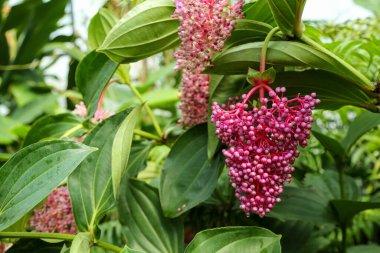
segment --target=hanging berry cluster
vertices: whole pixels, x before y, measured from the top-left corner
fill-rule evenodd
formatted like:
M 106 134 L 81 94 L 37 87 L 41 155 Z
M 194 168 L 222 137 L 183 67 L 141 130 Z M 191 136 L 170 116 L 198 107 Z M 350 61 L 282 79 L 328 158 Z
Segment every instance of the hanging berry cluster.
M 210 64 L 211 58 L 216 52 L 221 51 L 227 38 L 231 35 L 236 23 L 235 19 L 243 17 L 242 9 L 244 1 L 240 0 L 229 6 L 229 0 L 175 0 L 176 10 L 172 17 L 179 19 L 180 24 L 179 33 L 182 43 L 174 55 L 177 59 L 176 69 L 182 71 L 182 82 L 180 90 L 181 94 L 181 103 L 179 107 L 183 114 L 180 123 L 186 126 L 191 126 L 206 122 L 208 113 L 209 87 L 209 76 L 200 73 Z
M 74 216 L 72 211 L 72 207 L 68 190 L 66 186 L 61 186 L 53 191 L 48 197 L 45 203 L 42 208 L 34 210 L 34 215 L 30 221 L 30 225 L 34 230 L 38 232 L 61 233 L 67 233 L 74 234 L 78 231 L 74 220 Z
M 291 181 L 291 172 L 295 171 L 292 166 L 299 155 L 298 146 L 305 147 L 310 136 L 311 123 L 313 122 L 312 109 L 320 102 L 316 97 L 315 93 L 303 97 L 299 95 L 291 100 L 284 96 L 285 88 L 278 88 L 274 91 L 268 86 L 268 82 L 260 79 L 255 81 L 257 85 L 247 94 L 242 95 L 242 101 L 238 102 L 240 98 L 230 99 L 230 104 L 220 106 L 215 102 L 213 103 L 211 121 L 216 124 L 216 133 L 218 137 L 228 148 L 223 150 L 223 154 L 226 158 L 226 164 L 229 169 L 230 182 L 235 189 L 236 196 L 241 202 L 240 207 L 248 216 L 253 213 L 263 216 L 271 210 L 276 203 L 280 201 L 279 195 L 283 192 L 284 183 Z M 260 102 L 258 107 L 249 105 L 249 100 L 258 90 L 260 94 Z M 265 90 L 270 97 L 264 97 Z

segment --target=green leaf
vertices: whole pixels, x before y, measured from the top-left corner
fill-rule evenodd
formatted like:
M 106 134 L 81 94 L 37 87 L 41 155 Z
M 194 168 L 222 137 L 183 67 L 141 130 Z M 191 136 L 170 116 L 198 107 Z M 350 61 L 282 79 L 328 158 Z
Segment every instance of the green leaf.
M 117 69 L 119 65 L 108 58 L 108 57 L 102 54 L 92 51 L 82 59 L 77 68 L 75 79 L 80 92 L 83 94 L 84 102 L 88 109 L 88 116 L 92 116 L 96 111 L 101 94 L 105 88 L 108 84 L 111 78 Z
M 9 50 L 9 46 L 7 40 L 5 36 L 5 34 L 0 31 L 0 55 L 3 57 L 0 57 L 0 65 L 1 65 L 5 66 L 9 64 L 9 57 L 10 59 Z M 0 72 L 1 74 L 1 70 L 0 68 Z
M 380 2 L 376 0 L 354 0 L 354 4 L 355 3 L 363 7 L 372 12 L 378 17 L 380 16 Z
M 59 138 L 63 136 L 66 132 L 78 126 L 82 123 L 82 120 L 74 115 L 69 113 L 63 113 L 65 114 L 53 115 L 49 115 L 39 119 L 33 124 L 26 137 L 24 141 L 23 146 L 27 146 L 34 143 L 47 138 Z
M 277 24 L 283 33 L 289 36 L 293 36 L 297 35 L 297 27 L 302 28 L 302 23 L 301 19 L 303 10 L 306 0 L 268 0 L 270 7 L 272 13 Z M 298 31 L 301 32 L 303 31 Z
M 185 253 L 193 253 L 216 252 L 220 253 L 241 252 L 255 252 L 278 253 L 282 252 L 280 243 L 281 235 L 277 235 L 266 229 L 258 227 L 225 227 L 223 228 L 210 229 L 199 232 L 186 248 Z
M 219 156 L 209 161 L 207 154 L 207 132 L 206 125 L 204 124 L 190 129 L 179 138 L 174 145 L 164 165 L 160 183 L 160 197 L 161 203 L 165 216 L 170 217 L 177 217 L 183 213 L 207 199 L 212 193 L 216 186 L 221 165 L 221 157 Z
M 30 210 L 41 201 L 71 173 L 83 160 L 83 159 L 96 150 L 82 144 L 68 141 L 52 141 L 33 144 L 19 151 L 6 163 L 0 169 L 0 231 L 5 229 L 17 221 Z
M 340 75 L 340 76 L 353 82 L 359 87 L 368 88 L 369 85 L 355 75 L 346 67 L 330 56 L 312 47 L 299 42 L 287 41 L 273 41 L 269 43 L 266 63 L 271 66 L 293 66 L 317 68 Z M 205 73 L 222 74 L 228 75 L 235 74 L 246 74 L 249 68 L 258 69 L 260 61 L 261 49 L 264 42 L 254 42 L 241 45 L 228 49 L 214 59 L 212 68 L 207 69 Z
M 10 144 L 18 139 L 17 135 L 16 135 L 13 130 L 22 125 L 21 123 L 8 117 L 2 116 L 0 116 L 0 144 L 4 144 L 6 145 Z
M 89 233 L 78 233 L 74 238 L 74 239 L 70 248 L 70 253 L 90 253 L 90 247 L 91 249 L 90 243 L 91 245 L 91 237 Z
M 133 131 L 135 127 L 137 121 L 140 115 L 142 106 L 140 105 L 132 110 L 122 123 L 118 129 L 114 138 L 112 149 L 112 177 L 113 191 L 115 199 L 118 199 L 119 194 L 119 190 L 122 177 L 127 173 L 128 165 L 128 161 L 131 149 L 131 146 L 134 133 Z
M 103 44 L 98 51 L 105 53 L 109 57 L 116 62 L 125 63 L 134 62 L 148 57 L 157 53 L 177 46 L 180 42 L 178 35 L 178 28 L 179 24 L 178 20 L 171 17 L 175 10 L 175 6 L 171 0 L 148 0 L 138 5 L 126 14 L 113 28 L 107 35 Z
M 6 251 L 8 253 L 57 253 L 61 253 L 61 250 L 64 244 L 63 243 L 49 243 L 45 241 L 38 239 L 20 239 L 12 245 L 13 246 Z
M 283 221 L 292 220 L 301 220 L 306 222 L 310 222 L 316 224 L 335 223 L 335 219 L 334 214 L 329 205 L 329 199 L 322 193 L 316 190 L 308 188 L 300 188 L 289 186 L 284 187 L 284 192 L 281 196 L 282 201 L 275 206 L 272 210 L 267 216 L 272 217 L 279 219 Z
M 336 211 L 339 222 L 343 224 L 348 224 L 356 214 L 368 209 L 380 209 L 380 202 L 366 202 L 347 200 L 332 200 L 331 203 L 335 210 Z
M 127 246 L 126 245 L 120 253 L 145 253 L 145 252 L 132 249 Z
M 97 14 L 91 19 L 88 29 L 88 41 L 89 49 L 92 50 L 98 48 L 103 42 L 107 34 L 118 21 L 117 17 L 109 10 L 105 8 L 101 8 Z
M 337 162 L 338 164 L 342 164 L 345 160 L 347 155 L 344 149 L 340 143 L 336 140 L 328 136 L 323 134 L 316 131 L 312 131 L 313 134 L 318 140 L 325 149 L 332 154 L 332 155 Z
M 380 252 L 380 246 L 378 245 L 355 245 L 357 246 L 352 246 L 347 249 L 347 253 L 376 253 Z
M 135 249 L 147 252 L 152 252 L 178 253 L 183 251 L 183 223 L 181 219 L 173 219 L 165 218 L 161 209 L 158 191 L 157 189 L 147 184 L 137 180 L 129 179 L 126 183 L 122 185 L 122 192 L 118 206 L 120 221 L 125 227 L 125 231 L 129 246 Z
M 339 182 L 339 176 L 338 172 L 334 171 L 326 171 L 322 174 L 312 174 L 310 173 L 306 174 L 304 181 L 305 185 L 315 189 L 319 191 L 325 195 L 329 200 L 339 199 L 358 200 L 360 196 L 360 190 L 353 178 L 346 175 L 345 174 L 343 179 L 344 185 L 344 195 L 345 193 L 344 199 L 341 195 L 341 192 Z
M 366 111 L 364 111 L 351 123 L 350 124 L 348 132 L 345 137 L 342 141 L 342 144 L 347 153 L 350 149 L 360 137 L 372 129 L 380 125 L 380 117 L 378 113 L 373 113 Z
M 220 143 L 215 133 L 215 124 L 210 121 L 211 111 L 211 106 L 213 102 L 217 102 L 219 104 L 227 103 L 230 97 L 234 97 L 242 90 L 244 85 L 246 84 L 245 75 L 231 76 L 211 75 L 210 84 L 210 104 L 208 122 L 208 142 L 207 146 L 208 152 L 208 158 L 212 159 L 217 151 Z
M 263 41 L 268 33 L 270 32 L 273 27 L 272 26 L 262 22 L 246 19 L 239 19 L 231 35 L 227 40 L 225 44 L 225 48 L 232 47 L 251 42 L 258 41 Z
M 287 88 L 286 94 L 290 97 L 294 97 L 299 93 L 302 95 L 310 94 L 313 92 L 317 92 L 317 98 L 321 100 L 321 104 L 317 105 L 317 108 L 331 110 L 335 110 L 347 105 L 351 105 L 364 108 L 370 110 L 377 110 L 373 100 L 353 82 L 332 73 L 320 70 L 309 70 L 301 72 L 297 71 L 277 72 L 276 80 L 274 85 Z
M 268 0 L 259 0 L 251 4 L 248 4 L 244 5 L 244 11 L 245 19 L 258 21 L 266 23 L 271 25 L 272 26 L 276 25 L 276 23 L 273 16 L 269 5 Z
M 178 94 L 178 89 L 172 88 L 164 88 L 160 89 L 149 91 L 143 94 L 143 98 L 148 104 L 151 108 L 170 109 L 179 101 Z
M 152 146 L 152 142 L 143 142 L 141 143 L 132 143 L 132 145 L 128 162 L 127 173 L 128 177 L 136 177 L 138 173 L 146 168 L 147 160 L 148 155 Z
M 97 147 L 99 150 L 88 156 L 73 174 L 69 177 L 68 184 L 70 195 L 72 202 L 74 215 L 79 231 L 84 232 L 88 231 L 96 236 L 97 229 L 97 225 L 102 217 L 114 206 L 114 200 L 112 186 L 112 147 L 116 133 L 120 125 L 132 110 L 125 110 L 105 120 L 95 127 L 88 135 L 82 143 L 93 147 Z

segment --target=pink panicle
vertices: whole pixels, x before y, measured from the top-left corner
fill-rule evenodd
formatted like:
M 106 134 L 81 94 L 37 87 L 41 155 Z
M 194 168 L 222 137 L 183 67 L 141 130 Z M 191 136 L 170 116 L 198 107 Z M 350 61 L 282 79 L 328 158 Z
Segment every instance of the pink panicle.
M 235 19 L 243 17 L 242 9 L 244 1 L 237 1 L 233 6 L 229 6 L 229 0 L 175 0 L 176 8 L 173 17 L 178 18 L 180 23 L 179 33 L 182 43 L 174 55 L 177 58 L 176 69 L 182 71 L 183 75 L 181 87 L 181 103 L 180 108 L 183 114 L 180 123 L 187 126 L 193 126 L 207 121 L 208 102 L 209 96 L 208 88 L 209 84 L 209 76 L 200 74 L 210 64 L 211 58 L 215 53 L 221 51 L 227 38 L 231 35 L 236 23 Z
M 73 110 L 73 114 L 77 115 L 82 118 L 85 118 L 87 115 L 87 109 L 84 103 L 83 102 L 82 100 L 79 104 L 75 105 L 75 109 Z
M 292 100 L 282 96 L 286 88 L 277 88 L 275 92 L 269 88 L 269 98 L 261 98 L 261 106 L 250 108 L 247 102 L 247 95 L 242 96 L 243 102 L 230 100 L 231 104 L 219 106 L 216 102 L 213 103 L 211 121 L 216 124 L 216 133 L 223 144 L 227 145 L 228 149 L 223 149 L 223 154 L 226 158 L 226 164 L 229 169 L 229 173 L 231 184 L 236 190 L 236 196 L 241 202 L 240 207 L 248 216 L 253 213 L 263 216 L 271 210 L 276 203 L 280 201 L 279 195 L 283 192 L 284 183 L 291 181 L 291 172 L 295 171 L 292 166 L 299 155 L 298 145 L 305 147 L 310 136 L 311 123 L 313 122 L 312 109 L 320 102 L 316 97 L 315 93 L 302 97 L 298 96 Z
M 53 191 L 48 197 L 45 203 L 42 208 L 34 210 L 34 215 L 30 221 L 30 225 L 34 230 L 38 232 L 61 233 L 67 233 L 74 234 L 78 231 L 75 223 L 71 205 L 69 193 L 67 187 L 61 186 Z

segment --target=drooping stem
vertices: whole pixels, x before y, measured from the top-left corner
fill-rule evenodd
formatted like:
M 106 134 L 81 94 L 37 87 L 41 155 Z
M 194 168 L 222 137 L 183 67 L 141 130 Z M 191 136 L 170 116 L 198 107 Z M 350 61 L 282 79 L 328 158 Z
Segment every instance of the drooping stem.
M 55 239 L 67 241 L 73 241 L 76 235 L 70 234 L 49 233 L 35 232 L 0 232 L 0 238 L 26 238 L 47 239 Z M 114 252 L 121 252 L 123 248 L 101 241 L 96 241 L 98 242 L 94 242 L 94 244 L 103 248 L 106 249 L 110 250 Z
M 351 65 L 341 58 L 333 53 L 310 38 L 304 34 L 303 34 L 300 39 L 307 44 L 319 50 L 334 59 L 342 65 L 359 79 L 362 83 L 357 85 L 360 85 L 364 90 L 369 91 L 373 91 L 375 87 L 375 85 L 365 76 Z
M 269 32 L 264 41 L 264 43 L 261 51 L 260 62 L 260 73 L 263 73 L 265 70 L 266 57 L 267 53 L 268 46 L 270 41 L 273 36 L 274 35 L 279 31 L 280 31 L 279 27 L 275 27 Z

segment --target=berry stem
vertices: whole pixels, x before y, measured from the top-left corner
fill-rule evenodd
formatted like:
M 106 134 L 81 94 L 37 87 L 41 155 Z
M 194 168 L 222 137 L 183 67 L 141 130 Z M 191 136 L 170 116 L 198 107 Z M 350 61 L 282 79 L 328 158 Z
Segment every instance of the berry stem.
M 262 73 L 265 71 L 265 67 L 267 51 L 269 43 L 274 34 L 275 34 L 280 31 L 279 27 L 275 27 L 269 32 L 264 41 L 264 43 L 261 51 L 260 64 L 260 73 Z
M 0 232 L 0 238 L 27 238 L 48 239 L 55 239 L 67 241 L 73 241 L 75 237 L 75 235 L 71 234 L 49 233 L 37 232 Z M 98 241 L 93 243 L 105 249 L 112 250 L 110 251 L 117 252 L 121 252 L 122 248 L 116 246 L 102 241 Z

